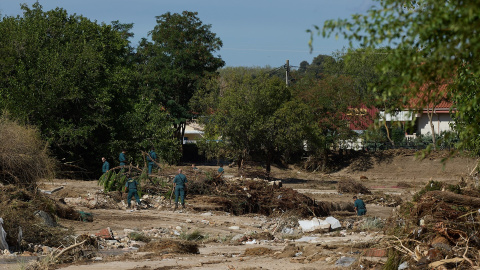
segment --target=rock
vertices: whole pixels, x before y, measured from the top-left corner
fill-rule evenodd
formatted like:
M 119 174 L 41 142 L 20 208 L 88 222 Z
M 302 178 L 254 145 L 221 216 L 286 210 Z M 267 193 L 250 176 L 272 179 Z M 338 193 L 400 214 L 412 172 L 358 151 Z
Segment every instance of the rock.
M 202 213 L 201 216 L 212 216 L 214 215 L 210 212 L 205 212 L 207 213 Z
M 176 226 L 175 229 L 179 231 L 183 230 L 182 229 L 182 227 L 180 226 Z
M 186 223 L 192 223 L 194 222 L 190 219 L 188 219 L 187 218 Z
M 402 263 L 398 266 L 397 270 L 398 269 L 399 270 L 403 270 L 408 269 L 409 266 L 407 261 L 406 261 Z
M 233 241 L 237 241 L 243 238 L 245 236 L 242 234 L 238 234 L 234 236 L 234 238 L 233 236 L 231 240 Z
M 347 267 L 353 264 L 356 260 L 356 258 L 352 257 L 342 257 L 336 261 L 335 264 L 343 267 Z
M 47 213 L 41 210 L 39 210 L 34 212 L 34 215 L 42 219 L 45 225 L 49 226 L 50 227 L 55 227 L 57 225 L 56 223 L 51 216 Z
M 227 229 L 235 230 L 239 230 L 241 228 L 238 226 L 232 226 Z
M 341 228 L 341 224 L 340 224 L 339 220 L 333 217 L 330 216 L 325 219 L 325 222 L 327 222 L 331 225 L 331 229 L 334 229 L 332 230 L 339 228 Z

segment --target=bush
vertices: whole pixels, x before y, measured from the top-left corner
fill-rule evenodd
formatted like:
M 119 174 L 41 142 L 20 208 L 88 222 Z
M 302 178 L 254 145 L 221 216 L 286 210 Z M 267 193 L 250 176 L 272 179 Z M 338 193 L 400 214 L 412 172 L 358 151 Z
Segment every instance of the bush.
M 31 190 L 35 189 L 37 181 L 42 178 L 46 178 L 53 177 L 54 173 L 54 160 L 49 157 L 47 144 L 41 138 L 37 129 L 31 126 L 20 126 L 17 122 L 9 120 L 5 115 L 0 120 L 0 182 L 4 184 L 11 184 Z

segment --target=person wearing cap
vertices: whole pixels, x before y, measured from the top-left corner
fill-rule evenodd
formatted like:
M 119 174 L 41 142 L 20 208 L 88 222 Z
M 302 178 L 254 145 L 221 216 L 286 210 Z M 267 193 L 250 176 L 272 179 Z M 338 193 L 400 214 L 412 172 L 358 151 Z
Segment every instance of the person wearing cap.
M 180 196 L 181 200 L 182 208 L 185 208 L 185 201 L 184 203 L 185 194 L 186 184 L 188 181 L 186 177 L 182 172 L 182 169 L 179 169 L 178 172 L 173 181 L 174 185 L 175 195 L 175 205 L 174 212 L 178 207 L 178 201 Z
M 358 198 L 356 197 L 358 196 L 354 196 L 353 198 L 354 202 L 354 208 L 358 216 L 360 216 L 365 215 L 367 211 L 366 206 L 363 200 Z

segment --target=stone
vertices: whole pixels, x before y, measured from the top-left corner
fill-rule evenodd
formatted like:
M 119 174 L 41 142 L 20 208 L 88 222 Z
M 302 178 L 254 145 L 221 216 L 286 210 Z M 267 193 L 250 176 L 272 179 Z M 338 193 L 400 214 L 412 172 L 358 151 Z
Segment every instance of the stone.
M 348 267 L 353 264 L 356 260 L 356 258 L 352 257 L 342 257 L 336 261 L 335 264 L 336 265 L 346 267 Z
M 234 238 L 233 236 L 231 240 L 233 241 L 237 241 L 243 238 L 244 235 L 242 234 L 238 234 L 234 236 Z

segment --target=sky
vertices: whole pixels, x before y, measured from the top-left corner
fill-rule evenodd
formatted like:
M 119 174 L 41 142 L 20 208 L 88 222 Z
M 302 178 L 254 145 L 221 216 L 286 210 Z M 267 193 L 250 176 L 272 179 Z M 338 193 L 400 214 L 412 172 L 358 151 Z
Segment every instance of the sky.
M 174 13 L 180 13 L 184 10 L 198 12 L 198 18 L 205 24 L 211 25 L 211 31 L 224 42 L 221 50 L 214 53 L 222 58 L 227 66 L 264 67 L 269 66 L 273 68 L 283 66 L 288 59 L 291 66 L 299 66 L 302 61 L 312 62 L 313 58 L 321 53 L 329 55 L 336 51 L 348 46 L 348 41 L 341 38 L 336 39 L 334 35 L 330 38 L 323 38 L 315 34 L 313 45 L 314 49 L 312 53 L 307 45 L 311 35 L 305 30 L 313 29 L 313 25 L 322 26 L 325 20 L 343 18 L 350 18 L 353 13 L 364 13 L 374 4 L 373 0 L 269 0 L 127 0 L 38 0 L 45 11 L 59 7 L 64 9 L 70 14 L 82 15 L 93 21 L 108 23 L 118 20 L 122 23 L 134 23 L 132 31 L 136 35 L 130 40 L 135 48 L 141 38 L 148 38 L 148 32 L 152 30 L 156 23 L 155 17 L 167 12 Z M 20 8 L 21 2 L 30 6 L 37 0 L 0 0 L 0 16 L 15 16 L 23 14 Z

